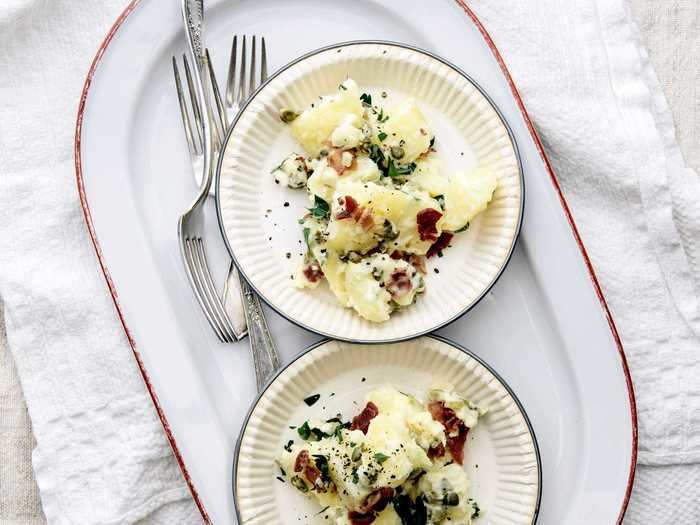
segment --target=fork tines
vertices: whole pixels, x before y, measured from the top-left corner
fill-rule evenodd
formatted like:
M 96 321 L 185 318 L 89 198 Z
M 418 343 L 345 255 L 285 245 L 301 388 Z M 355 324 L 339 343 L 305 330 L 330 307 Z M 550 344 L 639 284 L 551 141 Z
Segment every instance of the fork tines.
M 267 79 L 267 54 L 265 38 L 260 36 L 260 66 L 259 83 L 257 72 L 257 37 L 252 35 L 250 58 L 248 63 L 246 35 L 242 35 L 240 54 L 238 50 L 238 35 L 234 35 L 232 43 L 226 85 L 225 98 L 222 98 L 220 89 L 208 49 L 205 50 L 206 70 L 211 88 L 212 106 L 217 109 L 213 117 L 213 139 L 215 150 L 220 148 L 232 118 L 240 107 L 255 90 L 261 84 Z M 183 63 L 189 94 L 189 104 L 184 92 L 176 57 L 172 58 L 175 81 L 180 110 L 190 153 L 194 157 L 202 154 L 201 119 L 202 112 L 195 98 L 190 67 L 187 57 L 183 54 Z

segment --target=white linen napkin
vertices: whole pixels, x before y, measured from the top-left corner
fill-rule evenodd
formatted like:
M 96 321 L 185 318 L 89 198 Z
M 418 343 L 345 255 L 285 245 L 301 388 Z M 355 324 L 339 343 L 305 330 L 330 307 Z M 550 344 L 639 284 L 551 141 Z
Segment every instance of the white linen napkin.
M 638 32 L 626 2 L 605 0 L 582 2 L 541 1 L 535 2 L 496 2 L 477 0 L 470 3 L 489 30 L 506 61 L 545 146 L 599 278 L 625 348 L 635 386 L 639 419 L 639 461 L 648 464 L 700 462 L 700 313 L 697 306 L 700 287 L 700 179 L 683 161 L 666 101 L 638 37 Z
M 77 106 L 88 66 L 111 24 L 126 5 L 124 0 L 72 0 L 68 2 L 17 0 L 0 3 L 0 202 L 0 293 L 4 302 L 8 338 L 27 403 L 36 439 L 33 464 L 46 519 L 55 524 L 129 524 L 147 518 L 150 523 L 196 523 L 200 520 L 137 369 L 127 341 L 116 314 L 88 236 L 76 190 L 73 144 Z
M 0 294 L 4 302 L 8 337 L 30 412 L 37 443 L 33 462 L 46 517 L 51 523 L 197 523 L 199 518 L 165 440 L 111 302 L 86 231 L 75 188 L 73 157 L 73 129 L 79 94 L 90 61 L 109 26 L 123 8 L 124 0 L 54 2 L 35 0 L 11 0 L 0 5 L 0 235 Z M 700 189 L 697 177 L 684 166 L 664 99 L 623 0 L 510 2 L 470 1 L 501 50 L 542 137 L 599 276 L 625 345 L 636 387 L 640 428 L 640 462 L 649 464 L 696 463 L 700 458 L 700 375 L 698 293 L 700 286 Z

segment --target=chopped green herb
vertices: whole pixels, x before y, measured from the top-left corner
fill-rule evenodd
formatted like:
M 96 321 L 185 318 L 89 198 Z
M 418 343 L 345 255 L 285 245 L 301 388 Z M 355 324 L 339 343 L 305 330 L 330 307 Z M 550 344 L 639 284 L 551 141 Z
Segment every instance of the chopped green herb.
M 379 146 L 375 144 L 370 144 L 368 154 L 370 159 L 372 160 L 379 166 L 380 170 L 386 170 L 386 162 L 384 154 Z
M 320 394 L 314 394 L 304 399 L 304 402 L 309 406 L 313 406 L 320 398 Z
M 389 116 L 384 114 L 383 109 L 384 108 L 382 108 L 377 118 L 379 123 L 384 123 L 389 120 Z
M 326 507 L 319 511 L 316 515 L 320 515 L 326 512 L 330 507 L 331 506 L 326 506 Z
M 304 228 L 303 229 L 303 233 L 304 239 L 308 249 L 311 250 L 311 247 L 309 243 L 310 228 L 306 227 Z
M 282 476 L 286 476 L 286 473 L 284 469 L 280 466 L 279 467 L 280 471 Z
M 359 481 L 358 469 L 357 467 L 353 467 L 352 472 L 351 470 L 352 482 L 353 484 L 357 484 Z
M 347 88 L 342 84 L 340 84 L 339 87 L 340 90 L 347 91 Z
M 411 163 L 406 165 L 402 165 L 396 166 L 391 159 L 389 161 L 389 165 L 387 175 L 392 178 L 400 177 L 404 176 L 409 175 L 416 169 L 416 163 Z
M 356 446 L 353 450 L 351 456 L 352 461 L 359 461 L 361 457 L 362 453 L 362 448 L 358 446 Z
M 291 452 L 291 446 L 292 446 L 294 442 L 293 440 L 289 440 L 285 446 L 284 445 L 284 449 L 288 452 Z
M 372 100 L 371 95 L 367 94 L 368 93 L 363 93 L 360 97 L 360 99 L 365 105 L 370 106 L 372 105 Z
M 332 480 L 330 476 L 328 462 L 328 458 L 323 455 L 313 455 L 314 460 L 316 467 L 320 470 L 321 474 L 321 478 L 325 485 L 328 486 Z
M 453 233 L 459 233 L 465 231 L 470 228 L 470 224 L 468 221 L 467 224 L 461 228 L 460 228 Z
M 439 204 L 442 210 L 444 211 L 445 209 L 445 199 L 443 195 L 438 195 L 434 197 L 434 198 Z
M 314 207 L 309 209 L 309 211 L 314 217 L 324 219 L 330 217 L 330 208 L 328 203 L 323 199 L 316 195 L 314 199 Z
M 303 425 L 297 429 L 297 431 L 300 437 L 305 440 L 308 440 L 311 434 L 311 430 L 309 426 L 308 421 L 305 421 Z
M 283 483 L 285 483 L 285 481 L 282 477 L 278 476 L 277 475 L 276 479 Z
M 374 457 L 375 461 L 376 461 L 380 464 L 381 464 L 387 460 L 390 457 L 382 453 L 378 452 L 379 453 L 375 453 L 373 457 Z
M 380 132 L 379 134 L 378 132 L 378 139 L 382 142 L 386 139 L 388 135 L 384 132 Z

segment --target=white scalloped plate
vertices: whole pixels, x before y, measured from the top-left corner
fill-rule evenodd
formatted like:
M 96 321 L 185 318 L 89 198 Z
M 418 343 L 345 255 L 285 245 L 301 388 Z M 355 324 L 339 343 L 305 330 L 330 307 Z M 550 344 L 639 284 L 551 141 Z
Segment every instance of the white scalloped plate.
M 318 506 L 286 483 L 280 483 L 274 478 L 280 474 L 275 460 L 286 442 L 296 437 L 289 427 L 312 417 L 329 418 L 340 412 L 347 418 L 363 405 L 366 393 L 387 383 L 423 399 L 432 382 L 439 381 L 449 382 L 461 393 L 490 411 L 469 434 L 466 445 L 464 466 L 471 481 L 471 495 L 485 512 L 479 523 L 518 525 L 532 524 L 536 519 L 540 501 L 541 473 L 537 443 L 524 410 L 503 380 L 477 357 L 447 340 L 430 337 L 424 337 L 408 342 L 380 345 L 360 345 L 328 341 L 313 346 L 293 361 L 271 381 L 255 403 L 244 425 L 237 449 L 234 477 L 236 503 L 240 525 L 280 525 L 284 523 L 307 523 L 311 525 L 328 523 Z M 305 406 L 302 399 L 318 392 L 322 398 L 312 407 Z
M 474 306 L 495 282 L 510 258 L 522 219 L 523 186 L 518 155 L 507 126 L 487 96 L 462 71 L 431 54 L 405 45 L 382 42 L 349 42 L 314 51 L 281 69 L 254 95 L 233 124 L 218 171 L 217 192 L 220 220 L 231 254 L 244 275 L 267 303 L 292 321 L 308 329 L 336 339 L 361 342 L 386 342 L 413 338 L 447 324 Z M 336 92 L 340 83 L 348 77 L 357 81 L 361 89 L 389 108 L 408 96 L 415 98 L 437 137 L 437 148 L 448 172 L 479 165 L 490 168 L 498 175 L 499 183 L 489 208 L 473 221 L 468 231 L 456 235 L 444 257 L 429 259 L 425 292 L 413 306 L 394 313 L 389 321 L 379 324 L 363 320 L 352 309 L 342 307 L 324 283 L 313 291 L 293 288 L 290 278 L 303 257 L 303 233 L 297 221 L 309 205 L 306 193 L 275 184 L 270 172 L 293 151 L 302 151 L 279 116 L 280 108 L 305 108 L 320 96 Z M 382 91 L 389 93 L 385 100 L 378 96 Z

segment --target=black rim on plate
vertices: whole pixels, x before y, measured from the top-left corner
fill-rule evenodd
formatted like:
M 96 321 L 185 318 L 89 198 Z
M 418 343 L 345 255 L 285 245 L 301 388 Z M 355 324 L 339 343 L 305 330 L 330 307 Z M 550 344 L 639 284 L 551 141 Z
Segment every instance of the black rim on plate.
M 506 390 L 517 406 L 525 422 L 532 440 L 536 458 L 537 468 L 537 496 L 531 522 L 533 525 L 537 522 L 541 502 L 542 488 L 542 473 L 541 458 L 537 438 L 529 418 L 520 400 L 505 380 L 489 365 L 482 359 L 464 346 L 445 337 L 432 334 L 425 336 L 443 343 L 467 355 L 476 361 L 493 375 L 496 379 Z M 259 402 L 269 388 L 284 372 L 301 358 L 330 342 L 340 340 L 324 339 L 307 347 L 298 354 L 288 363 L 279 369 L 267 382 L 254 399 L 243 421 L 235 447 L 232 469 L 232 492 L 235 510 L 238 523 L 242 523 L 236 490 L 238 483 L 238 461 L 243 438 L 249 421 Z M 388 345 L 397 343 L 384 343 Z
M 380 40 L 356 40 L 326 46 L 303 55 L 283 66 L 268 78 L 244 103 L 235 117 L 226 135 L 216 167 L 215 190 L 216 209 L 219 228 L 227 249 L 234 263 L 243 277 L 262 300 L 277 313 L 290 322 L 306 330 L 329 338 L 352 343 L 371 344 L 384 344 L 405 341 L 425 335 L 451 324 L 474 308 L 493 287 L 506 269 L 511 259 L 521 231 L 525 200 L 525 188 L 522 162 L 515 137 L 511 128 L 498 107 L 481 86 L 469 75 L 451 62 L 429 51 L 403 43 Z M 518 219 L 513 239 L 502 265 L 492 280 L 472 302 L 454 316 L 430 328 L 403 336 L 384 339 L 364 339 L 343 337 L 307 325 L 292 317 L 272 303 L 251 280 L 238 260 L 230 245 L 223 222 L 221 206 L 221 174 L 224 155 L 232 134 L 241 116 L 262 90 L 280 74 L 297 64 L 320 53 L 351 46 L 368 44 L 402 48 L 423 54 L 449 67 L 462 76 L 474 86 L 487 101 L 496 113 L 507 132 L 517 160 L 521 191 Z

